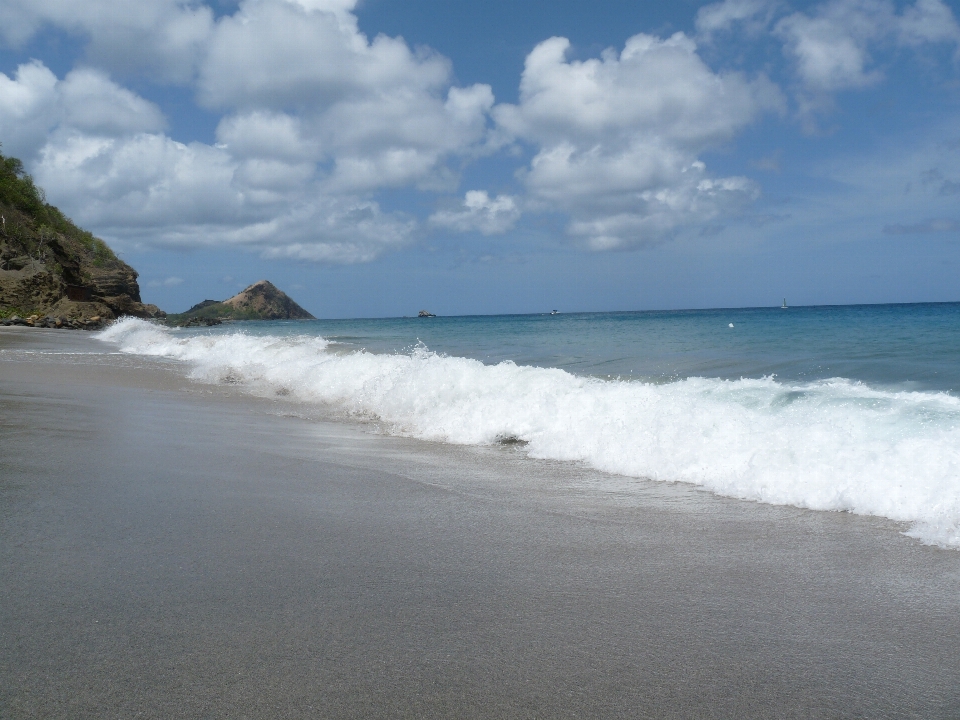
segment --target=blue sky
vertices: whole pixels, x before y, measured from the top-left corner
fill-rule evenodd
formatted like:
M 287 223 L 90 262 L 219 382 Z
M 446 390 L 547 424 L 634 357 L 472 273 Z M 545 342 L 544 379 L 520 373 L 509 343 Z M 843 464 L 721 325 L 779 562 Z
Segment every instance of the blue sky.
M 425 308 L 441 314 L 714 307 L 797 304 L 960 301 L 960 29 L 957 6 L 940 1 L 831 0 L 811 3 L 747 0 L 706 3 L 500 1 L 453 3 L 436 0 L 138 0 L 4 0 L 0 5 L 0 138 L 4 153 L 21 157 L 53 203 L 106 240 L 140 272 L 144 299 L 176 312 L 203 298 L 223 299 L 253 281 L 268 277 L 319 317 L 401 316 Z

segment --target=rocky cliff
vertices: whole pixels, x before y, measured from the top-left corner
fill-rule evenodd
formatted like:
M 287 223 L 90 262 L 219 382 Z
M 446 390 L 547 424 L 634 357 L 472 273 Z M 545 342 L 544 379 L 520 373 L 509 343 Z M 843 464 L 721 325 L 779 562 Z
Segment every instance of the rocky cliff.
M 240 320 L 316 319 L 269 281 L 261 280 L 248 287 L 236 295 L 224 301 L 204 300 L 183 313 L 168 316 L 168 321 L 175 324 L 208 324 L 212 321 L 231 319 Z
M 118 258 L 102 240 L 77 227 L 55 207 L 46 203 L 44 194 L 25 171 L 20 160 L 0 155 L 0 318 L 17 314 L 23 316 L 34 314 L 77 319 L 100 317 L 106 319 L 129 315 L 146 318 L 160 317 L 165 314 L 155 306 L 142 303 L 135 270 Z

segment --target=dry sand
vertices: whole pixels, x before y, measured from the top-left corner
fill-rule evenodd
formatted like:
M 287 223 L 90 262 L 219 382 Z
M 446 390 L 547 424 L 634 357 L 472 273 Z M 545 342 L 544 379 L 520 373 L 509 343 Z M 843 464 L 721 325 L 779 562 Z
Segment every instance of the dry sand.
M 0 718 L 406 718 L 723 718 L 960 718 L 960 552 L 919 545 L 887 520 L 723 500 L 689 488 L 616 479 L 569 465 L 532 461 L 511 448 L 459 448 L 375 435 L 372 428 L 299 417 L 293 403 L 242 397 L 236 389 L 192 385 L 175 365 L 103 353 L 110 348 L 80 332 L 4 329 L 0 331 Z

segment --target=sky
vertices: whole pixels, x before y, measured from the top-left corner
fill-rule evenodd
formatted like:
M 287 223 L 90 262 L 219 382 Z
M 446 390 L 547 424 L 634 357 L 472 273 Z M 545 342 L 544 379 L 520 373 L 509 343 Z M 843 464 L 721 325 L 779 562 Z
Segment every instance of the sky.
M 269 279 L 318 317 L 388 317 L 428 310 L 443 315 L 761 306 L 960 300 L 960 7 L 940 0 L 649 2 L 377 0 L 0 0 L 0 152 L 21 158 L 52 204 L 101 237 L 139 271 L 143 299 L 176 313 L 203 299 L 225 299 L 256 280 Z

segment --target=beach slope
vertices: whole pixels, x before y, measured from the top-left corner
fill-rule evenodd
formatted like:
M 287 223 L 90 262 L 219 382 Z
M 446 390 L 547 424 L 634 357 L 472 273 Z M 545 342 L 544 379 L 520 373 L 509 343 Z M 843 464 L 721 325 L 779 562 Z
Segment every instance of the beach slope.
M 571 465 L 530 460 L 509 448 L 462 448 L 376 435 L 368 428 L 325 420 L 288 401 L 244 397 L 233 387 L 191 385 L 176 364 L 120 355 L 86 334 L 11 328 L 0 331 L 0 717 L 541 718 L 714 718 L 959 717 L 960 701 L 960 552 L 921 545 L 886 519 L 776 507 L 719 498 L 688 487 L 620 480 Z

